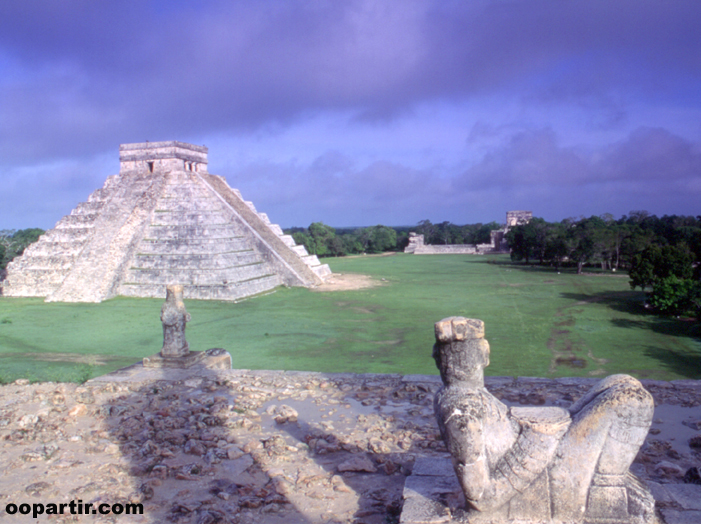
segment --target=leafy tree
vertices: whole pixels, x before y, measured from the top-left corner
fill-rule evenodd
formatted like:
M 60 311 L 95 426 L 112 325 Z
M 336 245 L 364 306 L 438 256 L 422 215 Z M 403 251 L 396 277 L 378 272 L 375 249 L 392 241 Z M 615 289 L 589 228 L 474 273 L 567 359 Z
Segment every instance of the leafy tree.
M 346 234 L 339 237 L 343 243 L 345 252 L 347 254 L 361 253 L 364 252 L 363 246 L 354 234 Z
M 389 227 L 381 225 L 378 225 L 367 229 L 370 229 L 369 238 L 369 247 L 368 245 L 369 252 L 376 253 L 393 250 L 396 249 L 397 241 L 397 235 L 395 230 Z
M 562 224 L 554 224 L 549 230 L 546 238 L 545 255 L 545 259 L 547 260 L 557 269 L 568 256 L 569 252 L 569 244 L 567 240 L 567 228 Z
M 40 236 L 44 233 L 44 230 L 37 228 L 29 228 L 21 230 L 4 230 L 0 231 L 0 245 L 2 248 L 2 257 L 0 260 L 0 269 L 4 269 L 11 260 L 22 254 L 27 246 L 37 241 Z
M 430 220 L 426 219 L 419 222 L 416 229 L 418 234 L 424 235 L 424 242 L 427 244 L 432 244 L 435 235 L 437 231 L 437 227 L 432 224 Z
M 582 274 L 584 264 L 591 260 L 594 256 L 596 252 L 596 247 L 593 234 L 597 223 L 586 219 L 582 219 L 572 225 L 568 230 L 569 257 L 577 266 L 577 274 Z
M 511 249 L 511 256 L 512 260 L 523 260 L 527 263 L 533 258 L 538 258 L 541 264 L 545 258 L 546 250 L 546 240 L 549 227 L 544 219 L 535 217 L 526 224 L 519 225 L 509 230 L 506 236 L 507 241 Z
M 332 255 L 333 250 L 331 243 L 335 235 L 335 229 L 320 222 L 314 222 L 309 227 L 309 233 L 314 242 L 315 251 L 314 254 L 321 256 L 328 256 Z
M 667 315 L 679 315 L 688 311 L 695 305 L 698 311 L 698 298 L 701 294 L 699 282 L 694 281 L 690 279 L 684 279 L 671 275 L 659 280 L 655 285 L 653 290 L 648 297 L 648 303 L 661 313 Z
M 634 257 L 629 272 L 631 289 L 639 286 L 644 291 L 646 287 L 655 287 L 658 282 L 666 278 L 673 276 L 683 280 L 692 278 L 693 272 L 693 266 L 694 256 L 685 244 L 677 246 L 666 246 L 652 245 Z
M 493 221 L 486 224 L 476 224 L 476 231 L 474 232 L 474 236 L 470 241 L 466 241 L 465 243 L 480 244 L 489 244 L 491 241 L 491 231 L 500 229 L 503 227 L 498 223 Z

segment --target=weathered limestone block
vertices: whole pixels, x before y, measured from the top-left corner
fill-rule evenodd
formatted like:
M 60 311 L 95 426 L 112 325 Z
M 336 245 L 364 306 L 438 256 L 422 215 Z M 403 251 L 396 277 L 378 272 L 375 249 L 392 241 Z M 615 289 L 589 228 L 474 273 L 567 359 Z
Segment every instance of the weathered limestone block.
M 183 357 L 189 353 L 189 345 L 186 340 L 185 335 L 186 323 L 191 320 L 191 316 L 186 310 L 183 300 L 183 285 L 169 285 L 166 289 L 166 301 L 163 305 L 161 311 L 161 319 L 163 327 L 164 342 L 161 350 L 161 354 L 164 358 Z
M 484 323 L 480 320 L 452 317 L 435 324 L 436 343 L 432 351 L 444 385 L 435 396 L 435 413 L 441 434 L 452 457 L 454 470 L 466 500 L 465 521 L 472 523 L 510 522 L 528 523 L 647 524 L 655 522 L 654 501 L 648 489 L 628 471 L 650 427 L 654 408 L 652 397 L 635 378 L 624 375 L 613 375 L 601 381 L 568 409 L 553 407 L 508 407 L 484 389 L 484 368 L 489 365 L 490 347 L 484 336 Z
M 161 308 L 161 318 L 163 329 L 163 346 L 160 353 L 143 359 L 143 367 L 170 368 L 188 368 L 196 364 L 211 369 L 231 369 L 232 362 L 230 353 L 221 348 L 215 348 L 205 351 L 191 351 L 185 337 L 186 324 L 191 320 L 191 316 L 186 310 L 183 300 L 183 286 L 173 284 L 166 287 L 166 301 Z

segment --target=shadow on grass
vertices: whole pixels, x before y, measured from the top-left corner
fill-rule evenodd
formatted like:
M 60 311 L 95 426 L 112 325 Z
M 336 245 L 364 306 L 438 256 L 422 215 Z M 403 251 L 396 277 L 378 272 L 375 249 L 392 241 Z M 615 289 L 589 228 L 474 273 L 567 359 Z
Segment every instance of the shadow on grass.
M 602 304 L 611 309 L 621 312 L 636 315 L 644 315 L 651 318 L 651 313 L 644 308 L 644 296 L 642 292 L 634 291 L 606 291 L 602 292 L 589 294 L 566 292 L 560 293 L 563 298 L 579 303 L 592 303 Z
M 619 312 L 634 316 L 635 318 L 611 318 L 609 323 L 618 328 L 644 330 L 649 330 L 655 333 L 669 337 L 684 338 L 689 338 L 701 344 L 701 323 L 690 319 L 681 319 L 670 317 L 661 317 L 644 308 L 644 293 L 635 291 L 620 291 L 589 294 L 569 293 L 562 293 L 561 296 L 577 303 L 597 303 Z M 682 376 L 693 379 L 701 379 L 701 349 L 681 351 L 676 347 L 661 347 L 649 345 L 643 348 L 644 354 L 659 361 L 664 368 Z
M 477 261 L 468 261 L 471 263 L 481 263 L 504 267 L 515 270 L 544 273 L 567 274 L 573 275 L 577 274 L 577 267 L 573 264 L 567 264 L 556 266 L 547 263 L 541 264 L 536 260 L 532 260 L 527 263 L 523 261 L 513 261 L 509 259 L 507 255 L 492 255 L 493 258 L 486 257 Z M 609 270 L 603 270 L 599 267 L 589 266 L 585 266 L 582 275 L 585 276 L 607 276 L 616 278 L 627 277 L 627 273 L 623 270 L 616 272 Z
M 685 353 L 681 353 L 665 348 L 650 346 L 644 348 L 644 352 L 646 356 L 654 358 L 660 361 L 662 367 L 689 379 L 701 380 L 701 351 L 697 351 L 696 354 Z

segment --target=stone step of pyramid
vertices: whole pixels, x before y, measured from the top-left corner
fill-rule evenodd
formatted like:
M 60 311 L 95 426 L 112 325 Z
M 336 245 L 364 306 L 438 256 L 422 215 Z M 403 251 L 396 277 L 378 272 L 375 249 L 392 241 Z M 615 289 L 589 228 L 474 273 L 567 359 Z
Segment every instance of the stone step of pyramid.
M 46 240 L 32 244 L 25 249 L 22 257 L 15 259 L 18 263 L 22 259 L 27 259 L 35 257 L 50 256 L 65 256 L 73 258 L 79 254 L 82 250 L 84 243 L 82 242 L 71 241 L 67 242 L 55 242 Z
M 230 252 L 244 251 L 251 248 L 250 243 L 242 236 L 224 238 L 205 238 L 193 239 L 189 238 L 177 239 L 143 240 L 140 244 L 137 251 L 137 256 L 145 255 L 190 254 L 196 255 L 201 254 L 214 254 Z
M 186 286 L 191 285 L 219 285 L 258 279 L 270 275 L 270 270 L 263 262 L 243 266 L 224 268 L 211 268 L 207 267 L 195 269 L 184 268 L 170 269 L 139 269 L 129 268 L 124 278 L 124 283 L 137 284 L 159 284 L 163 286 L 175 282 Z
M 56 271 L 54 270 L 63 271 L 68 270 L 72 265 L 75 256 L 72 257 L 59 255 L 34 255 L 30 258 L 27 258 L 18 262 L 16 268 L 20 267 L 24 264 L 26 269 L 47 270 Z
M 75 228 L 92 227 L 99 215 L 98 213 L 81 213 L 79 214 L 72 214 L 64 216 L 55 226 L 55 228 L 65 228 L 70 229 Z
M 192 225 L 227 224 L 230 222 L 229 213 L 225 213 L 224 210 L 220 211 L 196 211 L 188 210 L 187 212 L 169 211 L 157 211 L 154 214 L 152 226 Z
M 296 244 L 292 236 L 290 235 L 286 235 L 282 233 L 278 235 L 283 242 L 288 246 L 293 248 L 297 245 Z
M 309 254 L 306 249 L 306 248 L 303 244 L 301 245 L 296 245 L 292 246 L 292 248 L 299 256 L 304 257 L 309 255 Z
M 302 257 L 302 259 L 307 265 L 311 267 L 320 265 L 320 261 L 316 255 L 307 255 Z
M 324 278 L 332 274 L 332 272 L 329 265 L 327 264 L 320 264 L 316 266 L 312 266 L 311 268 L 317 275 L 323 279 Z
M 151 224 L 145 234 L 145 240 L 162 240 L 175 239 L 202 238 L 222 239 L 231 238 L 232 232 L 232 227 L 228 224 L 175 225 L 167 226 L 155 225 Z
M 278 275 L 271 275 L 262 278 L 248 281 L 227 284 L 202 286 L 192 285 L 184 287 L 184 299 L 190 299 L 233 301 L 268 293 L 282 283 Z M 119 287 L 119 294 L 123 296 L 140 297 L 165 298 L 165 286 L 160 284 L 154 285 L 143 285 L 124 283 Z
M 69 228 L 63 227 L 58 227 L 49 231 L 42 237 L 44 241 L 51 242 L 84 242 L 90 237 L 94 230 L 93 227 L 73 227 Z
M 15 279 L 11 280 L 7 280 L 3 282 L 3 295 L 10 297 L 45 297 L 54 292 L 58 285 L 52 282 L 45 282 L 38 279 L 29 280 L 25 281 L 21 279 Z
M 3 294 L 7 296 L 42 296 L 38 294 L 20 294 L 22 295 L 13 294 L 21 291 L 27 287 L 32 289 L 37 288 L 44 290 L 54 290 L 62 283 L 65 278 L 66 272 L 62 270 L 46 269 L 30 267 L 22 269 L 21 274 L 10 280 L 6 281 L 6 287 L 3 287 Z
M 155 254 L 151 255 L 139 254 L 135 257 L 132 269 L 166 269 L 172 267 L 195 270 L 202 267 L 215 268 L 221 268 L 241 266 L 257 263 L 260 261 L 260 256 L 252 249 L 241 251 L 234 251 L 218 253 L 186 254 Z
M 291 239 L 291 236 L 287 235 L 284 234 L 282 228 L 277 224 L 269 224 L 270 229 L 278 235 L 278 236 L 283 237 L 290 237 Z M 290 245 L 294 245 L 294 240 L 292 240 L 292 244 Z
M 96 200 L 91 202 L 81 202 L 71 211 L 71 215 L 82 214 L 98 214 L 105 204 L 104 200 Z
M 108 198 L 111 192 L 109 189 L 104 188 L 100 188 L 91 193 L 88 198 L 87 203 L 104 203 Z

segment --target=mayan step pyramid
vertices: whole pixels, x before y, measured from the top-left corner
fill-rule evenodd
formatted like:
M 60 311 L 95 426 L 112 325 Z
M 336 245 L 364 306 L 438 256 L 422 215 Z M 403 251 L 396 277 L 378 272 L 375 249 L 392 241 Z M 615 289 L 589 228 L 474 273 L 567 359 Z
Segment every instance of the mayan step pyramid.
M 198 299 L 235 300 L 270 291 L 280 285 L 310 287 L 321 283 L 331 269 L 298 245 L 263 213 L 258 213 L 252 203 L 244 201 L 238 190 L 229 187 L 224 178 L 207 173 L 207 148 L 174 141 L 120 145 L 120 174 L 107 178 L 103 187 L 97 190 L 8 265 L 2 292 L 4 296 L 46 297 L 46 301 L 97 302 L 119 295 L 137 297 L 165 297 L 166 284 L 183 284 L 186 298 Z

